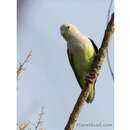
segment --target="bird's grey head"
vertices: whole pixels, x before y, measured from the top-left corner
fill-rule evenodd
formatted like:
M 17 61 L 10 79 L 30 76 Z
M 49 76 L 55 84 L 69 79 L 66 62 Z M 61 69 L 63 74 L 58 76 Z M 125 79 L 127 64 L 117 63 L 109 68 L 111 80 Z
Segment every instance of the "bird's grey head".
M 77 27 L 72 24 L 63 24 L 62 26 L 61 24 L 60 31 L 61 35 L 65 38 L 65 40 L 69 41 L 71 39 L 76 38 L 77 34 L 80 34 L 79 29 L 78 31 Z

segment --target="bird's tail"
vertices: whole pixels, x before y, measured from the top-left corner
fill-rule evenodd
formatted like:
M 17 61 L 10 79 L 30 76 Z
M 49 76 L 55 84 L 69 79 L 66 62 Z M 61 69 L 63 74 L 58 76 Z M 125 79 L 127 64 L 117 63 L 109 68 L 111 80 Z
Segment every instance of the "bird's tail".
M 95 83 L 93 87 L 92 85 L 90 88 L 90 93 L 86 101 L 88 103 L 92 103 L 93 99 L 94 101 L 95 93 Z

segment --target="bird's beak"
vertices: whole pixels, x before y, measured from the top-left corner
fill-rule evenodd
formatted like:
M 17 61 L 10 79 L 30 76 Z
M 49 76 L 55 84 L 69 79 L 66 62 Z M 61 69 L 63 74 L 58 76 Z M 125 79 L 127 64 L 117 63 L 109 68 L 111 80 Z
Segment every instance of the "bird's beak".
M 65 26 L 63 25 L 61 26 L 60 27 L 60 32 L 63 37 L 65 33 Z
M 64 35 L 65 32 L 64 29 L 61 28 L 61 35 Z

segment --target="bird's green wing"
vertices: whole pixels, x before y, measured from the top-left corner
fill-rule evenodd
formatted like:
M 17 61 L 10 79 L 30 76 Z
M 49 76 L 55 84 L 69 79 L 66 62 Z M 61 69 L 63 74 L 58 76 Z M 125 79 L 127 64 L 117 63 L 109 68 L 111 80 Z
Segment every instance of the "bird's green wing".
M 70 52 L 68 48 L 67 51 L 69 62 L 74 72 L 76 78 L 81 88 L 82 88 L 82 86 L 80 82 L 79 77 L 75 68 L 74 64 L 73 60 L 74 62 L 73 57 L 73 56 Z
M 98 53 L 98 49 L 96 45 L 92 39 L 90 37 L 89 39 L 92 43 L 95 50 L 96 54 Z

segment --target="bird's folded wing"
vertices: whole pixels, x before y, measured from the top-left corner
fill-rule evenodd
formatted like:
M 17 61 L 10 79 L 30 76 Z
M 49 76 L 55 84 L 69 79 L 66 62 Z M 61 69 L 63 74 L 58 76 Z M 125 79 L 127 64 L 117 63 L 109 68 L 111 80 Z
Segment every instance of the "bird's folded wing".
M 74 72 L 76 78 L 81 88 L 83 88 L 80 82 L 80 80 L 77 72 L 75 68 L 73 55 L 71 53 L 68 48 L 67 52 L 70 64 Z
M 95 50 L 96 54 L 98 53 L 98 49 L 96 45 L 92 39 L 90 37 L 89 39 L 91 42 Z

